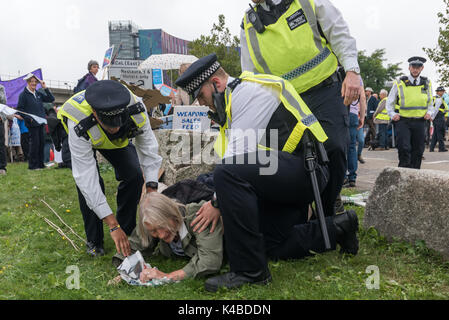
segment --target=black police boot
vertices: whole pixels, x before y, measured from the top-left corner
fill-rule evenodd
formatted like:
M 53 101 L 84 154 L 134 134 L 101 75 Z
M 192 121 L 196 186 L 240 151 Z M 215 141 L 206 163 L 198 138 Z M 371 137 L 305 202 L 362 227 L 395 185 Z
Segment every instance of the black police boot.
M 336 228 L 336 242 L 341 246 L 340 253 L 346 253 L 356 255 L 358 251 L 359 246 L 359 242 L 357 236 L 358 226 L 358 218 L 354 210 L 350 210 L 340 215 L 336 215 L 334 219 L 334 223 Z
M 103 247 L 95 244 L 91 242 L 87 242 L 86 244 L 87 248 L 87 254 L 93 257 L 95 257 L 104 256 L 105 254 Z
M 205 285 L 205 289 L 210 292 L 215 292 L 221 288 L 226 288 L 231 289 L 240 287 L 246 284 L 254 284 L 265 285 L 272 281 L 271 275 L 268 269 L 265 271 L 261 271 L 253 273 L 249 273 L 245 272 L 243 273 L 239 273 L 229 272 L 222 275 L 210 278 L 206 280 Z

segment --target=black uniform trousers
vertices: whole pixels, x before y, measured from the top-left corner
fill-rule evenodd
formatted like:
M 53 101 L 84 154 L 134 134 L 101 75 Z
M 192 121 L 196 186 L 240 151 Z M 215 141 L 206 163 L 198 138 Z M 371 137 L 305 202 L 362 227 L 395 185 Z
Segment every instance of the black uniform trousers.
M 28 127 L 29 133 L 29 153 L 28 164 L 29 164 L 28 168 L 31 170 L 45 168 L 44 163 L 44 150 L 45 146 L 44 125 L 40 125 L 33 127 Z
M 399 121 L 397 121 L 395 127 L 397 135 L 397 144 L 399 160 L 399 167 L 419 169 L 421 168 L 422 157 L 425 149 L 425 121 L 423 117 L 418 119 L 401 117 Z
M 318 221 L 308 222 L 308 206 L 314 199 L 310 175 L 305 168 L 303 155 L 296 156 L 283 152 L 272 152 L 278 155 L 276 159 L 278 166 L 275 174 L 263 175 L 259 169 L 267 167 L 266 161 L 260 159 L 260 154 L 270 155 L 268 151 L 260 151 L 254 164 L 219 164 L 214 171 L 214 181 L 218 202 L 224 225 L 224 243 L 232 272 L 255 272 L 268 269 L 267 258 L 278 259 L 301 258 L 310 254 L 310 250 L 317 252 L 324 252 L 324 242 Z M 326 166 L 318 166 L 317 175 L 321 191 L 327 183 L 328 173 Z M 333 217 L 327 217 L 327 225 L 332 247 L 335 248 L 335 227 L 333 223 Z M 241 163 L 234 157 L 234 163 Z
M 330 85 L 316 89 L 312 89 L 302 94 L 301 97 L 319 121 L 329 139 L 324 144 L 326 150 L 330 161 L 328 165 L 330 177 L 328 185 L 322 194 L 324 211 L 326 216 L 335 215 L 335 202 L 342 189 L 347 169 L 347 150 L 350 142 L 349 127 L 349 120 L 348 107 L 344 105 L 341 95 L 341 82 L 335 82 Z
M 438 113 L 433 122 L 434 128 L 434 129 L 430 146 L 430 150 L 433 151 L 438 141 L 439 147 L 439 151 L 442 151 L 446 149 L 444 140 L 445 136 L 446 125 L 445 120 L 444 114 L 442 112 L 438 112 Z
M 116 218 L 123 231 L 129 236 L 136 226 L 136 213 L 141 194 L 144 181 L 143 174 L 140 165 L 135 147 L 130 143 L 127 147 L 119 149 L 107 150 L 98 150 L 110 163 L 114 168 L 116 180 L 120 182 L 117 194 L 117 209 Z M 98 217 L 87 205 L 85 198 L 77 187 L 79 203 L 83 217 L 87 241 L 91 242 L 97 246 L 102 247 L 104 235 L 103 230 L 103 222 Z M 105 192 L 104 182 L 99 171 L 100 183 L 103 193 Z
M 7 162 L 6 152 L 5 141 L 5 135 L 4 124 L 1 118 L 0 119 L 0 170 L 6 170 Z

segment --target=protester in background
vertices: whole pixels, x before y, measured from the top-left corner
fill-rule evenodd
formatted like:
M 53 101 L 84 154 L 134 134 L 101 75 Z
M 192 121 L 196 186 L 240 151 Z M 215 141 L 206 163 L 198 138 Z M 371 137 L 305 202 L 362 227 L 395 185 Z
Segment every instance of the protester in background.
M 88 68 L 88 73 L 84 75 L 81 79 L 78 80 L 78 84 L 77 85 L 74 89 L 75 94 L 82 91 L 86 90 L 90 85 L 97 81 L 96 74 L 97 74 L 99 70 L 99 66 L 98 62 L 94 60 L 90 60 L 88 63 L 87 70 Z
M 359 130 L 363 129 L 365 116 L 366 112 L 366 98 L 364 94 L 362 94 L 359 100 L 354 102 L 350 105 L 349 114 L 349 125 L 350 139 L 347 156 L 348 168 L 348 173 L 344 182 L 343 187 L 347 187 L 352 188 L 356 186 L 356 182 L 358 165 L 358 155 L 356 146 L 357 142 L 357 135 Z
M 367 101 L 367 118 L 366 122 L 369 128 L 365 138 L 365 145 L 370 145 L 375 142 L 376 136 L 376 128 L 374 122 L 373 116 L 376 110 L 378 105 L 378 101 L 377 100 L 373 95 L 373 89 L 369 87 L 368 86 L 365 90 L 366 97 Z
M 23 161 L 28 161 L 29 157 L 29 131 L 25 124 L 25 121 L 23 120 L 18 119 L 18 124 L 20 129 L 21 135 L 20 140 L 21 146 L 23 153 L 24 157 Z
M 19 97 L 17 109 L 18 111 L 22 111 L 36 116 L 45 119 L 46 116 L 43 104 L 45 102 L 52 103 L 55 99 L 53 95 L 44 82 L 31 73 L 23 79 L 27 81 L 27 85 Z M 24 119 L 29 132 L 29 157 L 28 161 L 30 170 L 35 170 L 45 168 L 44 163 L 44 149 L 45 145 L 44 130 L 44 125 L 39 123 L 34 119 L 28 115 L 21 113 L 19 119 Z M 37 91 L 36 88 L 39 82 L 44 90 L 44 93 Z
M 362 156 L 365 140 L 364 128 L 363 127 L 357 130 L 357 142 L 358 144 L 357 149 L 358 161 L 363 164 L 365 163 L 365 161 Z
M 178 91 L 176 95 L 175 96 L 172 90 L 170 97 L 172 98 L 172 105 L 174 106 L 187 105 L 191 105 L 190 99 L 188 93 L 183 90 L 183 89 L 178 87 Z M 190 67 L 191 63 L 185 63 L 180 66 L 178 73 L 179 73 L 179 77 Z
M 2 117 L 1 113 L 0 116 L 0 175 L 6 175 L 6 171 L 7 161 L 6 157 L 5 138 L 5 132 L 4 121 L 6 121 L 6 117 Z M 0 84 L 0 104 L 5 104 L 5 106 L 7 102 L 6 99 L 6 95 L 4 87 Z
M 389 150 L 388 145 L 388 126 L 390 122 L 390 118 L 385 107 L 388 95 L 388 91 L 384 89 L 380 90 L 380 95 L 381 101 L 377 109 L 373 116 L 374 120 L 374 123 L 378 125 L 378 135 L 379 147 L 375 150 L 382 151 Z

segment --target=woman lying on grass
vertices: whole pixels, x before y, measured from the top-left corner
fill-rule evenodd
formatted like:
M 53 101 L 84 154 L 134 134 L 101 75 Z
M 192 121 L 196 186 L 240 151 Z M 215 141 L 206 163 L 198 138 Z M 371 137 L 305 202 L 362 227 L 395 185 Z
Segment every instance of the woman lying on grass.
M 141 273 L 140 280 L 146 282 L 155 279 L 166 277 L 173 280 L 182 280 L 188 277 L 198 277 L 216 273 L 221 269 L 223 258 L 223 228 L 220 220 L 211 234 L 209 227 L 200 233 L 194 232 L 191 223 L 196 217 L 196 213 L 206 201 L 188 204 L 185 206 L 159 193 L 153 192 L 145 195 L 140 203 L 138 225 L 129 238 L 132 251 L 139 250 L 144 257 L 159 253 L 169 258 L 183 257 L 191 260 L 181 269 L 166 273 L 154 268 L 146 269 Z

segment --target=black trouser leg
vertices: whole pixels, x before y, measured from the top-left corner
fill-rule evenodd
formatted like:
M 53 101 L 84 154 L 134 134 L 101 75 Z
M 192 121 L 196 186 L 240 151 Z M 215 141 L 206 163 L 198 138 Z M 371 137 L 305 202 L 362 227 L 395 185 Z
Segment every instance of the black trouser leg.
M 24 156 L 24 160 L 27 161 L 28 161 L 29 155 L 29 133 L 27 132 L 22 134 L 21 135 L 21 145 Z
M 140 200 L 142 189 L 144 182 L 142 171 L 134 145 L 130 144 L 127 147 L 119 149 L 109 150 L 98 150 L 111 164 L 114 168 L 117 181 L 120 181 L 117 196 L 117 220 L 124 232 L 128 235 L 130 235 L 136 226 L 136 218 L 137 206 Z
M 444 115 L 443 115 L 438 114 L 433 123 L 434 125 L 434 131 L 432 139 L 432 144 L 434 141 L 433 137 L 435 137 L 435 142 L 433 145 L 434 148 L 438 142 L 439 146 L 439 151 L 442 151 L 446 149 L 444 141 L 445 131 L 445 124 Z
M 63 163 L 68 167 L 71 168 L 71 154 L 68 141 L 68 136 L 65 136 L 63 139 L 62 143 L 61 154 Z
M 425 129 L 424 131 L 425 123 L 425 119 L 410 119 L 411 137 L 411 168 L 417 169 L 421 169 L 422 158 L 425 148 Z
M 84 225 L 86 236 L 88 242 L 92 242 L 96 246 L 103 247 L 104 232 L 103 231 L 103 222 L 98 217 L 93 210 L 89 208 L 84 197 L 77 186 L 78 197 L 80 209 L 83 217 Z M 104 182 L 100 174 L 99 170 L 97 165 L 99 177 L 99 183 L 104 194 L 105 190 Z
M 401 118 L 398 122 L 397 120 L 395 127 L 397 135 L 397 145 L 399 161 L 399 167 L 411 168 L 411 132 L 409 126 L 409 119 Z
M 285 229 L 279 225 L 285 224 L 292 226 L 306 219 L 299 210 L 294 210 L 294 216 L 284 215 L 283 207 L 304 208 L 314 200 L 309 173 L 304 169 L 304 156 L 294 156 L 280 151 L 277 158 L 279 168 L 274 175 L 260 175 L 260 168 L 265 167 L 258 161 L 254 164 L 224 164 L 217 166 L 214 172 L 214 183 L 216 187 L 217 196 L 224 225 L 226 251 L 228 255 L 230 266 L 232 272 L 255 272 L 267 269 L 267 260 L 264 241 L 263 227 L 267 210 L 262 210 L 266 202 L 280 209 L 267 211 L 277 215 L 276 219 L 271 219 L 269 225 L 274 229 Z M 318 178 L 320 183 L 320 190 L 323 190 L 328 175 L 326 168 L 319 166 Z
M 348 107 L 345 106 L 341 97 L 341 83 L 334 83 L 333 85 L 301 94 L 302 98 L 319 121 L 327 135 L 328 139 L 324 144 L 330 161 L 328 165 L 330 177 L 328 185 L 322 194 L 324 212 L 327 217 L 335 214 L 335 202 L 337 197 L 341 191 L 346 173 L 347 167 L 347 151 L 350 141 Z
M 6 154 L 5 139 L 5 135 L 4 124 L 2 120 L 0 118 L 0 170 L 6 170 L 7 162 Z
M 30 147 L 29 154 L 29 169 L 36 169 L 44 167 L 43 161 L 44 155 L 44 126 L 40 126 L 36 127 L 29 127 L 29 149 Z

